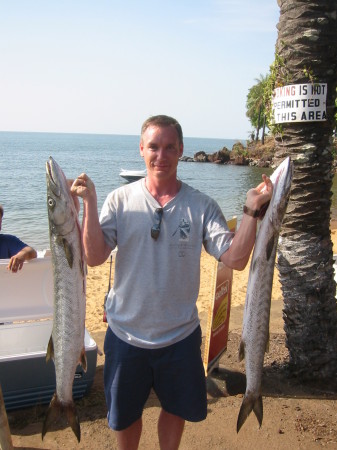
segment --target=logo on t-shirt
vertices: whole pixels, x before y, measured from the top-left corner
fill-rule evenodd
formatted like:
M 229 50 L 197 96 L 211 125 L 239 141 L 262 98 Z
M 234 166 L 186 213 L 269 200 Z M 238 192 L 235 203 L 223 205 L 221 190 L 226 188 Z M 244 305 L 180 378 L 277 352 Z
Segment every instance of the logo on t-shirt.
M 174 236 L 179 230 L 179 240 L 182 241 L 186 242 L 189 240 L 190 228 L 190 224 L 187 220 L 183 218 L 184 219 L 180 219 L 180 222 L 177 229 L 175 231 L 172 236 Z

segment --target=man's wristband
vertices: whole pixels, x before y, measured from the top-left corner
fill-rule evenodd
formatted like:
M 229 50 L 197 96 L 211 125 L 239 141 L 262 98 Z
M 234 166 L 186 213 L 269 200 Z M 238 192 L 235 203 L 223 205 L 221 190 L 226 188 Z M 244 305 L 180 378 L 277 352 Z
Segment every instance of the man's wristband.
M 244 204 L 243 211 L 244 213 L 254 218 L 258 218 L 260 214 L 260 210 L 254 210 L 250 208 L 245 205 Z

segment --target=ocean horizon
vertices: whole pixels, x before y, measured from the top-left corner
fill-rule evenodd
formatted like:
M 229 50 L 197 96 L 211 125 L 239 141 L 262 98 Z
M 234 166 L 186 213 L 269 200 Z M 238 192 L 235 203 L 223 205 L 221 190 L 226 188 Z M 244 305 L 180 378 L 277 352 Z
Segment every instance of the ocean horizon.
M 145 165 L 139 153 L 139 135 L 125 135 L 37 132 L 0 132 L 0 202 L 4 207 L 5 212 L 2 227 L 2 233 L 13 234 L 38 250 L 49 248 L 49 233 L 46 200 L 46 184 L 45 165 L 50 155 L 54 158 L 63 170 L 67 178 L 75 178 L 84 171 L 95 182 L 99 212 L 108 193 L 126 182 L 119 175 L 120 169 L 140 170 L 145 169 Z M 191 186 L 209 195 L 218 202 L 226 218 L 236 216 L 240 222 L 247 191 L 261 182 L 262 173 L 270 174 L 273 170 L 247 166 L 220 165 L 209 163 L 185 162 L 180 161 L 178 167 L 178 177 Z M 202 138 L 184 137 L 184 156 L 192 156 L 199 151 L 213 153 L 225 147 L 231 150 L 237 139 Z M 337 184 L 334 176 L 333 195 L 333 210 L 335 210 Z

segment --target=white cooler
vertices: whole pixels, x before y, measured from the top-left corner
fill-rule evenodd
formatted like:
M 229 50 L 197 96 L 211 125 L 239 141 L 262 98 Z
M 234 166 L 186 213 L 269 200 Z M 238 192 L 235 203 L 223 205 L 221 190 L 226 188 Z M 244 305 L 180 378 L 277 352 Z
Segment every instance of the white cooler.
M 26 263 L 21 271 L 14 274 L 7 270 L 8 260 L 0 260 L 0 383 L 2 388 L 6 409 L 10 410 L 50 402 L 56 388 L 54 363 L 52 361 L 46 362 L 46 352 L 52 329 L 53 299 L 53 288 L 52 265 L 50 255 L 37 258 Z M 85 346 L 87 358 L 87 372 L 84 372 L 81 366 L 77 366 L 73 387 L 73 397 L 77 399 L 83 396 L 89 391 L 95 376 L 97 357 L 97 344 L 85 329 Z

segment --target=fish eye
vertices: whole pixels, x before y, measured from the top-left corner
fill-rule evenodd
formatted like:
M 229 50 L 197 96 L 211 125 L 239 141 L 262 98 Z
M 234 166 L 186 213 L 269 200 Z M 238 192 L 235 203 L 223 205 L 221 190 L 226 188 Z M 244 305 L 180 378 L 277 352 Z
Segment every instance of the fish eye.
M 50 197 L 48 197 L 48 205 L 50 208 L 54 208 L 54 207 L 56 203 L 54 199 Z

